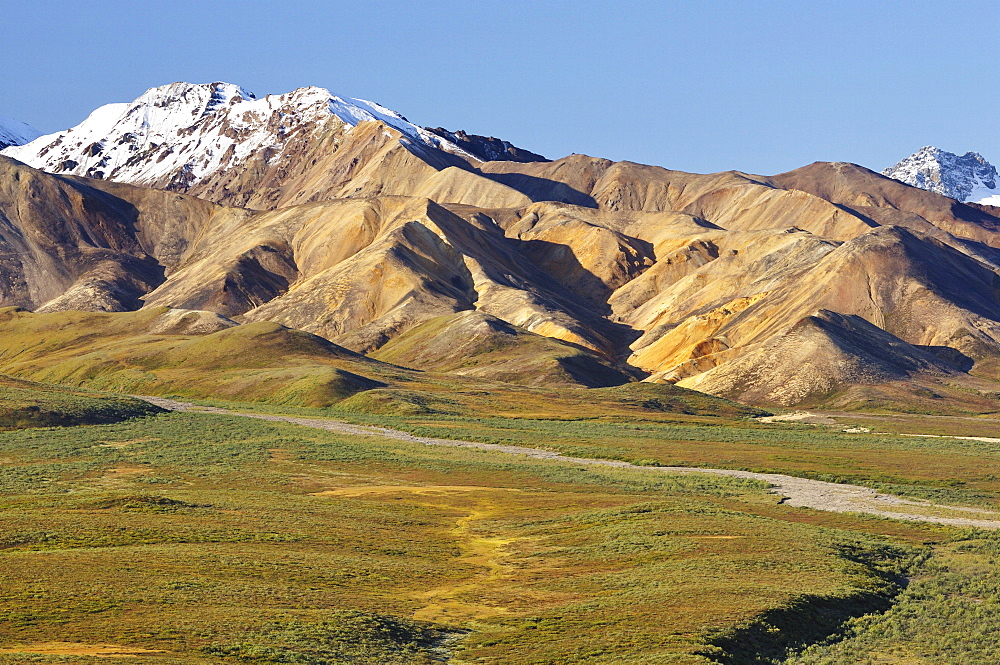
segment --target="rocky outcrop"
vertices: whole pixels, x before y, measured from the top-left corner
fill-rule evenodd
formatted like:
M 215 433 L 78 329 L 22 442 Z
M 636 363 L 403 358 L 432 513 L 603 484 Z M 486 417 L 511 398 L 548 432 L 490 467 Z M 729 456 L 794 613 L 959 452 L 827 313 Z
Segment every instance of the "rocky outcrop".
M 505 140 L 467 133 L 463 129 L 453 132 L 440 127 L 434 128 L 427 127 L 426 129 L 436 135 L 446 139 L 482 161 L 545 162 L 549 160 L 541 155 L 518 147 Z

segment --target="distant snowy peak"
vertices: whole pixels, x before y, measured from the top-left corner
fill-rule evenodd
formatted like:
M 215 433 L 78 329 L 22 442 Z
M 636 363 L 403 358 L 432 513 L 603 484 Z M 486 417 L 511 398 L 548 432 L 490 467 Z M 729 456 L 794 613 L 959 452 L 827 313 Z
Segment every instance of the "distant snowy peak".
M 373 102 L 337 96 L 322 88 L 306 87 L 281 95 L 269 95 L 260 99 L 239 86 L 221 82 L 206 84 L 174 83 L 150 89 L 133 102 L 103 105 L 76 127 L 35 139 L 25 145 L 3 149 L 2 153 L 43 170 L 162 187 L 183 187 L 260 155 L 269 161 L 279 158 L 290 138 L 322 130 L 334 118 L 347 131 L 364 121 L 378 121 L 402 133 L 404 143 L 428 145 L 469 159 L 474 157 L 457 145 L 407 121 L 403 116 Z
M 974 202 L 992 205 L 1000 205 L 1000 178 L 996 168 L 977 153 L 969 152 L 963 155 L 954 154 L 931 146 L 927 146 L 893 166 L 884 170 L 882 174 L 915 187 L 935 192 L 965 202 Z
M 19 146 L 29 142 L 39 137 L 41 133 L 30 126 L 22 122 L 0 115 L 0 149 L 10 146 Z

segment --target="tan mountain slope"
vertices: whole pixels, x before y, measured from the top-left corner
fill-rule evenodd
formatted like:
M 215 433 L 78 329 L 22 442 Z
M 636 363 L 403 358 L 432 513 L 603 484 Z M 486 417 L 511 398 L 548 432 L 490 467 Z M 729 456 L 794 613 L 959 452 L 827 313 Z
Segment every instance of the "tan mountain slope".
M 619 162 L 610 167 L 595 185 L 591 194 L 600 207 L 611 210 L 658 212 L 669 210 L 681 211 L 703 219 L 728 230 L 741 231 L 797 226 L 821 235 L 842 239 L 866 230 L 870 225 L 841 210 L 818 197 L 774 188 L 758 177 L 736 172 L 703 175 L 686 173 L 628 162 Z
M 997 313 L 993 284 L 996 255 L 991 249 L 1000 220 L 984 211 L 885 178 L 855 165 L 819 164 L 771 179 L 734 173 L 699 176 L 628 163 L 600 164 L 600 178 L 566 178 L 568 161 L 581 162 L 576 155 L 565 162 L 496 165 L 506 173 L 523 171 L 540 180 L 553 179 L 576 184 L 602 207 L 626 211 L 671 208 L 726 229 L 721 233 L 700 232 L 683 239 L 668 258 L 666 245 L 657 247 L 654 264 L 609 297 L 615 318 L 642 332 L 629 362 L 662 376 L 686 376 L 734 356 L 733 343 L 768 336 L 806 313 L 796 302 L 856 313 L 914 343 L 968 352 L 984 371 L 997 351 L 996 323 Z M 779 242 L 782 224 L 815 233 L 787 253 L 761 252 L 761 240 L 768 245 Z M 802 274 L 843 241 L 866 238 L 831 257 L 822 269 L 803 282 Z M 879 230 L 882 223 L 898 223 L 925 236 L 885 234 Z M 745 331 L 737 336 L 728 320 L 738 318 Z M 969 359 L 941 350 L 964 367 Z M 855 259 L 860 251 L 867 256 L 863 270 Z M 677 373 L 679 359 L 694 360 Z M 737 233 L 761 229 L 756 238 Z M 699 360 L 719 352 L 727 352 L 711 361 Z M 874 302 L 867 292 L 870 284 L 875 289 Z M 849 266 L 836 268 L 845 259 Z
M 596 207 L 596 203 L 591 195 L 595 185 L 606 171 L 614 162 L 604 159 L 575 154 L 550 162 L 519 163 L 508 161 L 487 162 L 479 165 L 479 170 L 484 176 L 511 187 L 527 195 L 534 201 L 549 201 L 567 203 L 588 207 Z
M 995 215 L 935 193 L 912 187 L 854 164 L 818 162 L 796 170 L 768 178 L 767 182 L 784 189 L 803 191 L 849 209 L 878 223 L 902 226 L 932 235 L 935 227 L 956 237 L 983 243 L 992 247 L 1000 247 L 1000 220 Z
M 370 356 L 379 360 L 414 368 L 449 372 L 453 374 L 537 386 L 577 386 L 598 387 L 621 385 L 631 378 L 596 354 L 555 339 L 540 336 L 518 328 L 480 311 L 464 311 L 451 315 L 431 319 L 395 337 Z
M 43 297 L 11 299 L 4 303 L 44 309 L 120 310 L 162 305 L 279 322 L 316 332 L 364 351 L 380 347 L 393 336 L 430 318 L 480 308 L 513 323 L 614 357 L 614 346 L 598 331 L 605 322 L 528 261 L 493 222 L 476 212 L 467 219 L 425 199 L 394 197 L 340 200 L 258 213 L 212 205 L 191 197 L 114 183 L 45 174 L 5 159 L 9 174 L 3 210 L 11 210 L 10 229 L 21 234 L 6 239 L 12 256 L 39 257 L 40 267 L 10 263 L 6 276 L 9 293 L 43 293 Z M 93 272 L 85 259 L 96 254 L 98 268 L 110 272 L 95 295 Z M 128 262 L 144 262 L 152 274 L 137 286 Z M 27 239 L 38 236 L 50 244 L 25 250 Z M 126 288 L 131 300 L 106 300 Z M 472 175 L 494 189 L 502 186 Z M 70 201 L 59 209 L 51 202 Z M 38 188 L 46 188 L 44 196 L 34 195 Z
M 413 142 L 396 129 L 377 121 L 362 122 L 353 127 L 331 117 L 309 131 L 304 129 L 288 139 L 280 154 L 261 153 L 231 169 L 214 173 L 184 187 L 183 191 L 221 204 L 263 210 L 271 210 L 305 203 L 343 198 L 367 198 L 377 196 L 410 196 L 430 198 L 440 203 L 466 204 L 489 208 L 518 207 L 536 200 L 550 200 L 549 191 L 536 192 L 541 198 L 532 197 L 532 184 L 519 175 L 509 182 L 478 171 L 479 162 L 470 155 L 465 157 Z M 586 203 L 566 188 L 555 183 L 556 190 L 563 191 L 561 198 L 575 203 Z M 163 182 L 158 185 L 176 187 L 175 183 Z
M 882 384 L 916 378 L 926 382 L 930 379 L 958 379 L 958 372 L 927 352 L 904 342 L 857 316 L 846 316 L 826 310 L 821 310 L 804 318 L 781 334 L 772 337 L 728 362 L 681 383 L 685 386 L 752 403 L 791 405 L 828 394 L 849 385 Z
M 0 297 L 4 304 L 44 310 L 77 309 L 120 311 L 138 308 L 142 296 L 163 281 L 164 275 L 183 261 L 190 241 L 210 225 L 226 219 L 236 222 L 246 216 L 241 210 L 227 210 L 192 197 L 79 178 L 52 176 L 0 155 L 0 242 L 4 259 L 0 265 Z
M 824 256 L 835 248 L 834 244 L 803 231 L 787 233 L 756 232 L 696 239 L 678 253 L 681 260 L 660 267 L 659 263 L 640 278 L 616 292 L 611 300 L 621 320 L 642 333 L 633 343 L 629 362 L 653 374 L 655 379 L 675 380 L 706 369 L 738 352 L 730 351 L 757 337 L 771 326 L 775 313 L 770 309 L 783 306 L 783 295 L 770 296 L 782 286 L 799 284 L 803 276 Z
M 529 197 L 515 189 L 455 166 L 451 166 L 433 174 L 421 183 L 413 192 L 413 196 L 431 199 L 438 202 L 463 204 L 484 208 L 516 208 L 528 205 L 532 202 Z
M 221 171 L 190 185 L 186 192 L 221 204 L 267 210 L 299 204 L 345 197 L 364 197 L 384 195 L 407 195 L 415 193 L 426 180 L 449 166 L 466 165 L 463 160 L 447 153 L 407 142 L 402 133 L 377 121 L 361 122 L 355 128 L 345 124 L 335 117 L 330 117 L 317 127 L 306 128 L 289 140 L 280 155 L 259 154 L 234 169 Z
M 639 275 L 654 263 L 654 245 L 650 242 L 620 230 L 629 226 L 628 221 L 587 208 L 557 203 L 538 203 L 519 209 L 490 212 L 492 219 L 503 228 L 507 238 L 515 239 L 522 254 L 565 288 L 599 309 L 605 309 L 609 293 Z M 664 215 L 657 225 L 659 233 L 666 233 L 671 221 Z M 690 221 L 681 217 L 681 223 Z
M 901 227 L 879 227 L 839 247 L 824 258 L 797 289 L 797 302 L 859 315 L 879 327 L 914 344 L 949 347 L 977 359 L 995 355 L 1000 340 L 1000 277 L 986 266 L 937 240 L 920 236 Z
M 988 372 L 1000 348 L 1000 314 L 994 273 L 985 266 L 942 243 L 895 227 L 880 227 L 839 246 L 803 232 L 788 233 L 782 238 L 760 232 L 756 241 L 743 237 L 743 250 L 735 255 L 724 251 L 664 289 L 624 319 L 634 327 L 647 330 L 632 346 L 633 354 L 628 362 L 653 373 L 655 379 L 679 380 L 711 369 L 784 332 L 819 308 L 857 316 L 898 337 L 939 354 L 957 369 L 967 370 L 981 362 L 980 372 Z M 645 276 L 624 288 L 622 297 L 634 290 Z
M 325 149 L 308 147 L 279 169 L 221 172 L 231 180 L 211 191 L 216 199 L 251 192 L 263 212 L 218 207 L 187 197 L 107 183 L 32 174 L 32 178 L 76 201 L 59 215 L 79 221 L 53 223 L 57 215 L 28 190 L 9 177 L 3 194 L 13 229 L 42 227 L 53 243 L 28 250 L 19 230 L 7 242 L 15 255 L 26 251 L 61 276 L 47 300 L 8 301 L 28 307 L 129 309 L 141 305 L 212 311 L 243 321 L 272 321 L 311 332 L 358 352 L 375 353 L 403 364 L 532 382 L 550 381 L 602 385 L 618 369 L 646 375 L 653 381 L 695 381 L 703 372 L 722 377 L 724 368 L 763 348 L 785 349 L 788 331 L 820 309 L 860 319 L 941 360 L 949 370 L 991 375 L 1000 364 L 1000 305 L 997 298 L 996 216 L 848 165 L 817 165 L 769 178 L 735 172 L 701 175 L 577 155 L 549 163 L 473 162 L 426 147 L 407 146 L 401 134 L 372 121 L 341 132 L 332 119 Z M 936 369 L 919 363 L 905 375 L 844 370 L 826 378 L 804 372 L 792 394 L 810 397 L 864 381 L 907 381 Z M 74 248 L 66 256 L 98 255 L 105 282 L 130 296 L 86 296 L 98 280 L 83 258 L 64 265 L 63 243 Z M 41 284 L 44 268 L 9 268 L 8 291 L 21 293 L 20 281 Z M 855 355 L 855 366 L 868 366 L 858 344 L 814 344 L 816 354 Z M 590 379 L 561 360 L 585 357 Z M 128 261 L 146 262 L 152 275 L 130 270 Z M 458 362 L 455 349 L 468 349 L 468 363 Z M 528 333 L 558 340 L 549 347 Z M 533 348 L 541 361 L 528 363 Z M 522 377 L 513 359 L 529 371 Z
M 192 253 L 186 266 L 168 277 L 165 283 L 146 297 L 147 304 L 220 311 L 229 316 L 243 315 L 248 320 L 272 320 L 320 334 L 362 352 L 378 348 L 393 336 L 429 318 L 477 308 L 517 325 L 543 329 L 544 334 L 612 354 L 609 341 L 577 319 L 600 321 L 555 284 L 545 284 L 545 276 L 522 257 L 498 228 L 474 215 L 468 220 L 426 199 L 383 197 L 369 200 L 350 199 L 278 210 L 245 219 L 237 235 L 224 226 L 205 236 Z M 260 274 L 270 275 L 275 287 L 269 298 L 254 298 L 242 284 L 266 285 Z
M 994 234 L 1000 227 L 1000 220 L 987 208 L 962 204 L 941 195 L 911 187 L 850 163 L 818 163 L 774 177 L 757 176 L 733 171 L 714 174 L 691 174 L 647 165 L 594 159 L 579 154 L 559 160 L 535 163 L 493 162 L 479 165 L 480 171 L 524 191 L 535 200 L 561 201 L 556 188 L 570 188 L 578 199 L 572 202 L 617 211 L 682 211 L 730 230 L 774 229 L 795 226 L 835 240 L 847 240 L 877 225 L 901 225 L 942 239 L 948 236 L 986 244 L 995 243 Z
M 286 294 L 244 314 L 247 320 L 274 320 L 318 333 L 363 353 L 378 348 L 392 337 L 426 319 L 475 308 L 536 333 L 570 342 L 612 356 L 614 349 L 599 328 L 606 323 L 526 259 L 490 218 L 478 213 L 462 215 L 426 199 L 382 198 L 362 209 L 353 201 L 328 204 L 329 213 L 312 225 L 304 227 L 291 242 L 296 251 L 295 260 L 302 273 Z M 330 237 L 349 237 L 350 252 L 327 251 Z

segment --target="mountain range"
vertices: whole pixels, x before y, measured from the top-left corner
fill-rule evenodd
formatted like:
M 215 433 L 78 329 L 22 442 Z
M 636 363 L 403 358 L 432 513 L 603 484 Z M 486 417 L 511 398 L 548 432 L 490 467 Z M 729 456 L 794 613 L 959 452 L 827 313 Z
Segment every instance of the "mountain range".
M 1000 208 L 960 201 L 990 182 L 988 164 L 966 155 L 954 162 L 969 178 L 937 178 L 952 190 L 932 191 L 901 182 L 949 153 L 927 153 L 882 175 L 850 163 L 816 163 L 772 177 L 736 172 L 697 174 L 576 154 L 552 161 L 500 139 L 420 126 L 377 104 L 311 88 L 260 98 L 233 84 L 173 84 L 149 90 L 132 103 L 102 106 L 75 128 L 25 141 L 0 153 L 0 303 L 41 313 L 74 310 L 117 312 L 159 307 L 210 312 L 228 325 L 267 321 L 313 333 L 347 350 L 391 365 L 531 385 L 609 386 L 635 380 L 670 383 L 758 405 L 821 404 L 843 408 L 954 404 L 981 411 L 995 408 L 1000 368 Z

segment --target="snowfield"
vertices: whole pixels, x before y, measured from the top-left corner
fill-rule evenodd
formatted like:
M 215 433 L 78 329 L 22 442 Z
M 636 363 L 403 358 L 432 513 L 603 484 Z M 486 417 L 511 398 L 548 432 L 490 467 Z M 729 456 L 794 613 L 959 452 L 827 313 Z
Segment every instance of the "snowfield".
M 40 133 L 32 127 L 20 121 L 0 115 L 0 147 L 9 146 L 18 146 L 29 142 L 40 136 Z

